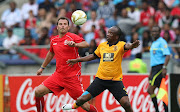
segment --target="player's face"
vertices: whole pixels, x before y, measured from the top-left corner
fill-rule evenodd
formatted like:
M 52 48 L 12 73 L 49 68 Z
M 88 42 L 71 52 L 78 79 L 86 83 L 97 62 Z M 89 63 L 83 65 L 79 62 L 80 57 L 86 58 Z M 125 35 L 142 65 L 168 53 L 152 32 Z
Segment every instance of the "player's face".
M 152 36 L 155 40 L 160 37 L 160 32 L 158 27 L 153 27 L 151 33 Z
M 112 42 L 117 41 L 118 38 L 115 37 L 117 37 L 116 34 L 117 30 L 116 32 L 117 29 L 113 27 L 111 27 L 108 31 L 107 36 L 107 40 L 108 42 Z
M 60 19 L 58 22 L 58 24 L 57 29 L 59 33 L 63 34 L 68 32 L 69 31 L 69 27 L 68 22 L 66 19 Z

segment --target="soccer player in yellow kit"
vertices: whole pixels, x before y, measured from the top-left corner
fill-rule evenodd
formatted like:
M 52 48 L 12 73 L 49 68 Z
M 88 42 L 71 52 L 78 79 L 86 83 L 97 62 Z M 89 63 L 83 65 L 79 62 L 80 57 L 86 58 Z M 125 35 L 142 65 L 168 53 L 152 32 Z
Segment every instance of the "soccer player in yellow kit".
M 84 93 L 79 97 L 73 105 L 71 104 L 66 104 L 61 108 L 64 110 L 68 110 L 75 109 L 82 105 L 86 102 L 95 97 L 107 89 L 112 93 L 115 98 L 121 105 L 125 110 L 127 112 L 133 112 L 128 96 L 122 81 L 122 72 L 121 63 L 123 56 L 123 55 L 126 51 L 127 50 L 135 48 L 139 46 L 139 42 L 138 40 L 132 43 L 126 43 L 122 41 L 120 41 L 120 39 L 123 35 L 123 33 L 119 27 L 115 26 L 113 26 L 108 30 L 107 37 L 107 41 L 103 43 L 100 44 L 93 54 L 90 55 L 85 57 L 74 59 L 70 59 L 66 62 L 71 66 L 72 66 L 78 62 L 90 61 L 91 60 L 98 58 L 100 58 L 100 62 L 96 76 L 95 80 L 94 80 Z

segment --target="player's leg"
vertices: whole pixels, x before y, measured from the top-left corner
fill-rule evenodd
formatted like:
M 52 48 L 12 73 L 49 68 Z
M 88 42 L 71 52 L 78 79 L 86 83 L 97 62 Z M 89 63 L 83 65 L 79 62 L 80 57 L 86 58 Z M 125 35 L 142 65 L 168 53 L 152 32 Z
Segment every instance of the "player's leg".
M 101 79 L 97 78 L 95 78 L 95 79 L 83 94 L 78 98 L 77 98 L 76 102 L 72 105 L 71 104 L 67 104 L 63 106 L 62 107 L 63 110 L 67 110 L 76 109 L 80 106 L 85 110 L 87 110 L 86 107 L 88 104 L 86 102 L 93 98 L 94 97 L 95 97 L 105 90 L 106 89 L 102 86 L 103 85 L 99 83 L 101 83 Z M 90 109 L 89 112 L 96 112 L 95 109 L 96 111 L 95 107 L 91 106 L 90 105 Z M 75 100 L 76 98 L 70 94 L 73 98 L 74 97 Z M 92 111 L 90 111 L 91 109 L 92 107 Z
M 56 84 L 55 77 L 53 75 L 49 77 L 48 77 L 44 82 L 35 89 L 35 98 L 36 102 L 37 112 L 43 112 L 44 110 L 44 100 L 43 96 L 49 93 L 54 93 L 56 95 L 61 91 L 64 89 L 57 83 Z
M 160 86 L 160 85 L 162 78 L 162 65 L 158 65 L 154 67 L 152 67 L 152 74 L 149 80 L 149 84 L 147 92 L 149 93 L 155 108 L 156 112 L 159 112 L 157 100 L 156 94 L 154 92 L 155 88 Z
M 44 110 L 44 97 L 42 97 L 46 94 L 50 93 L 52 91 L 50 90 L 45 86 L 44 85 L 40 85 L 36 88 L 35 93 L 35 98 L 36 102 L 37 112 L 43 112 Z
M 112 81 L 110 82 L 109 83 L 108 90 L 112 93 L 115 98 L 121 105 L 125 110 L 127 112 L 133 112 L 131 105 L 129 100 L 128 95 L 122 81 Z

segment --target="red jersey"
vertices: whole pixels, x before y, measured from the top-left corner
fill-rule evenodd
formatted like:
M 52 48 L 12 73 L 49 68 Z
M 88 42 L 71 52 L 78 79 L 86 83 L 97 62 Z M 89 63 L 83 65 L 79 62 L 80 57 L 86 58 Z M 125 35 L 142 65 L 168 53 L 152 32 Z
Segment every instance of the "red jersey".
M 143 26 L 147 26 L 149 21 L 152 15 L 153 17 L 155 12 L 154 8 L 150 7 L 149 7 L 147 11 L 145 11 L 143 10 L 140 15 L 140 22 L 141 22 Z
M 56 61 L 56 72 L 62 76 L 69 77 L 77 75 L 81 75 L 81 63 L 77 63 L 72 66 L 73 67 L 68 66 L 67 62 L 65 62 L 69 59 L 75 59 L 79 57 L 78 48 L 76 47 L 71 47 L 66 44 L 66 41 L 74 41 L 75 43 L 79 43 L 85 40 L 83 38 L 78 36 L 79 35 L 77 35 L 69 32 L 67 33 L 61 38 L 59 38 L 59 35 L 55 36 L 51 38 L 50 48 L 50 52 L 51 52 L 55 53 Z
M 161 19 L 164 15 L 165 17 L 165 13 L 164 13 L 159 10 L 157 10 L 155 14 L 155 21 L 158 25 L 159 19 Z

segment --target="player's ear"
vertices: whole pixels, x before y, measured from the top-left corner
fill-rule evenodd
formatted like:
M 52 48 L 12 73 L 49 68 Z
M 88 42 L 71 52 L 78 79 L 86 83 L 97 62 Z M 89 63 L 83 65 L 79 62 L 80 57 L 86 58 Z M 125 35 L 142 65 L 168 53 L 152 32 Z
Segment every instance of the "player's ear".
M 56 26 L 57 31 L 58 30 L 58 26 Z

